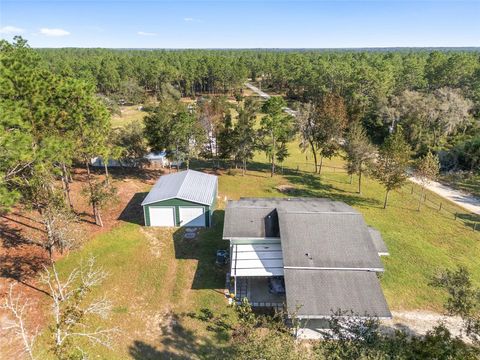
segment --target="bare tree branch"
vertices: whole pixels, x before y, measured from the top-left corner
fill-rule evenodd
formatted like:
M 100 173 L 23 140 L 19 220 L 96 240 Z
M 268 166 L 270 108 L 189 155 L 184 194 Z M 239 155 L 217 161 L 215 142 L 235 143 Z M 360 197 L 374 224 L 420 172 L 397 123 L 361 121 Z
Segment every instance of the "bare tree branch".
M 38 329 L 31 335 L 26 326 L 24 316 L 25 310 L 29 307 L 28 300 L 22 302 L 21 293 L 15 296 L 13 290 L 15 285 L 11 284 L 7 295 L 4 302 L 0 307 L 10 312 L 13 317 L 13 319 L 8 327 L 4 327 L 5 330 L 13 330 L 16 335 L 20 338 L 23 344 L 23 349 L 30 359 L 34 360 L 33 351 L 33 346 L 38 333 Z

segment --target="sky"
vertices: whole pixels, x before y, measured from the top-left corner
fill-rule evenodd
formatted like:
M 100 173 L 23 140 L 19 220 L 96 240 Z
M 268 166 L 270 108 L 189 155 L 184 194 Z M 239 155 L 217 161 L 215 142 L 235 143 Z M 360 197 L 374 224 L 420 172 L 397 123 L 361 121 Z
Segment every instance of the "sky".
M 31 47 L 97 47 L 120 48 L 352 48 L 375 47 L 449 47 L 480 46 L 480 0 L 459 1 L 437 0 L 387 0 L 285 1 L 268 0 L 264 1 L 243 0 L 191 1 L 157 0 L 142 1 L 120 0 L 85 0 L 81 1 L 65 0 L 48 1 L 0 0 L 0 37 L 9 40 L 15 35 L 20 35 L 28 40 Z

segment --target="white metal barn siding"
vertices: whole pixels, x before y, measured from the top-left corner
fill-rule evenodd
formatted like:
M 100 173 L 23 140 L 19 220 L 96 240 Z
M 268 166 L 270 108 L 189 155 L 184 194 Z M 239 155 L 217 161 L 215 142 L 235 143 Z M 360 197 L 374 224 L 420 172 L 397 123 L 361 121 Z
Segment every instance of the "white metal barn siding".
M 150 225 L 153 226 L 166 226 L 175 227 L 175 212 L 174 207 L 149 207 Z
M 205 215 L 203 207 L 188 207 L 180 206 L 179 211 L 180 226 L 206 227 L 205 226 Z

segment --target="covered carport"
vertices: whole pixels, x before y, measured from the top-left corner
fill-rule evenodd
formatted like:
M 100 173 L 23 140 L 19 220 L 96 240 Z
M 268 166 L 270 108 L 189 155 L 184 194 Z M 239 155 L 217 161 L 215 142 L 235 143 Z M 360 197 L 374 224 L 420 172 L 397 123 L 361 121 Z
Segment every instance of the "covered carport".
M 237 294 L 237 277 L 263 277 L 282 276 L 284 275 L 283 256 L 280 243 L 266 243 L 264 244 L 232 244 L 230 249 L 231 259 L 231 270 L 230 274 L 234 279 L 234 293 Z

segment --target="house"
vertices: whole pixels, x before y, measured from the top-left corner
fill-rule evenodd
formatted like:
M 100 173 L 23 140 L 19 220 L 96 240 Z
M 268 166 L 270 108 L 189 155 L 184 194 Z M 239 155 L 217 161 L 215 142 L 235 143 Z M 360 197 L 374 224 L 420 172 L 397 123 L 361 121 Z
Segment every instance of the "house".
M 217 197 L 218 181 L 216 176 L 192 170 L 188 170 L 161 176 L 141 204 L 143 206 L 145 226 L 180 226 L 207 227 L 211 225 L 212 213 L 215 207 Z
M 170 167 L 168 166 L 179 168 L 183 162 L 179 161 L 171 161 L 167 158 L 167 154 L 166 151 L 161 151 L 159 152 L 152 152 L 148 153 L 145 157 L 146 160 L 148 160 L 149 166 L 151 168 L 161 168 Z
M 109 168 L 114 167 L 139 167 L 146 166 L 155 169 L 169 167 L 174 167 L 178 168 L 182 165 L 182 161 L 170 161 L 167 157 L 165 150 L 160 152 L 151 152 L 147 154 L 142 158 L 138 159 L 127 158 L 119 159 L 108 159 L 107 165 Z M 102 157 L 98 156 L 91 159 L 91 165 L 94 167 L 104 167 L 105 163 Z
M 229 201 L 226 206 L 223 239 L 230 241 L 231 266 L 230 272 L 233 282 L 233 290 L 237 300 L 248 298 L 253 307 L 285 307 L 290 314 L 295 314 L 302 324 L 301 336 L 307 338 L 318 337 L 318 330 L 327 327 L 329 318 L 337 311 L 346 311 L 357 316 L 392 318 L 377 276 L 385 270 L 379 256 L 389 254 L 379 232 L 367 226 L 361 214 L 344 203 L 321 198 L 243 198 L 237 201 Z M 274 285 L 281 281 L 285 284 L 275 291 Z
M 107 166 L 108 167 L 110 168 L 115 167 L 134 167 L 138 166 L 137 162 L 135 161 L 125 159 L 119 160 L 112 159 L 108 159 Z M 92 158 L 90 162 L 93 167 L 101 167 L 101 168 L 105 167 L 105 163 L 102 157 L 101 156 L 97 156 L 97 157 Z

